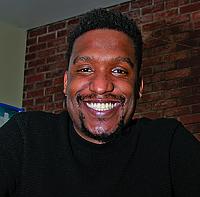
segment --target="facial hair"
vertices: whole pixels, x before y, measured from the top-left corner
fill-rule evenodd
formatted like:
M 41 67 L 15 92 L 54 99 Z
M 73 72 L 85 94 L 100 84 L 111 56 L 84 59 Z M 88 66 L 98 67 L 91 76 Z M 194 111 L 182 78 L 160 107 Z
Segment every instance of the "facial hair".
M 80 112 L 79 114 L 79 118 L 81 123 L 81 130 L 86 136 L 103 143 L 111 142 L 112 141 L 119 137 L 122 133 L 125 127 L 124 118 L 125 117 L 121 117 L 121 118 L 116 129 L 114 131 L 107 133 L 98 132 L 100 133 L 98 134 L 93 134 L 92 132 L 88 131 L 90 130 L 86 127 L 84 119 L 85 121 L 85 119 L 84 115 Z M 102 119 L 101 121 L 103 121 Z

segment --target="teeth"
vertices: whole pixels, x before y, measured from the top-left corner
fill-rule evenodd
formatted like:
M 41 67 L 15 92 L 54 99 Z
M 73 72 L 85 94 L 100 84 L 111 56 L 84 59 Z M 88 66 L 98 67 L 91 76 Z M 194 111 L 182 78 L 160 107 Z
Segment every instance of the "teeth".
M 97 111 L 103 111 L 110 110 L 117 106 L 117 103 L 114 104 L 110 103 L 86 103 L 88 107 L 93 109 Z

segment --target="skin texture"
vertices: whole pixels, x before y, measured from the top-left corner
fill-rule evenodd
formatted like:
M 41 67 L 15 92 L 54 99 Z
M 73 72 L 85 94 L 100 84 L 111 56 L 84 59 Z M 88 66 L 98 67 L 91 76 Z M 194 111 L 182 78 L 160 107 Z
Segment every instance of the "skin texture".
M 142 89 L 142 84 L 138 89 L 137 69 L 135 65 L 135 51 L 133 42 L 125 33 L 114 30 L 102 29 L 88 31 L 79 37 L 75 41 L 70 59 L 69 70 L 65 72 L 64 81 L 64 93 L 67 97 L 67 109 L 72 119 L 75 130 L 81 137 L 90 142 L 98 144 L 105 143 L 108 138 L 123 129 L 118 125 L 126 125 L 132 118 L 135 110 L 136 100 L 139 96 Z M 116 105 L 113 109 L 104 111 L 97 111 L 88 107 L 86 103 L 112 103 Z M 86 134 L 83 130 L 87 130 Z

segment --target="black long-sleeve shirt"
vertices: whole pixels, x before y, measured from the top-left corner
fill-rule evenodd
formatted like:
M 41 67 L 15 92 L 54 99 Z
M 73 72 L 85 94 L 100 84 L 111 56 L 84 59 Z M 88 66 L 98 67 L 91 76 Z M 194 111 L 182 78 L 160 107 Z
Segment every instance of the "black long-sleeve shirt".
M 200 143 L 177 121 L 173 119 L 161 119 L 155 120 L 141 119 L 133 122 L 127 127 L 122 136 L 111 142 L 99 145 L 88 142 L 81 138 L 74 130 L 70 119 L 67 113 L 62 113 L 58 115 L 41 112 L 28 112 L 17 114 L 5 125 L 0 130 L 0 197 L 110 197 L 175 197 L 200 197 Z

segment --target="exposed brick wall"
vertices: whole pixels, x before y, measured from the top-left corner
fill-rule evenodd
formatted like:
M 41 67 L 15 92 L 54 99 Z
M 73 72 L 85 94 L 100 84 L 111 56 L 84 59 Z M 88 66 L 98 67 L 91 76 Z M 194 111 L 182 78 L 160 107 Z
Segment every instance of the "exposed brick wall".
M 164 117 L 176 117 L 181 121 L 200 139 L 200 108 L 200 28 L 200 2 L 193 0 L 140 0 L 136 1 L 131 1 L 111 7 L 109 8 L 119 10 L 136 20 L 142 31 L 144 39 L 144 58 L 142 71 L 144 78 L 144 91 L 142 99 L 138 102 L 136 117 L 146 116 L 151 118 Z M 67 46 L 66 39 L 68 33 L 73 26 L 78 23 L 78 16 L 73 18 L 36 28 L 28 31 L 27 40 L 24 88 L 24 93 L 23 106 L 28 110 L 41 110 L 57 112 L 61 111 L 64 107 L 63 100 L 63 76 L 66 65 L 65 54 Z

